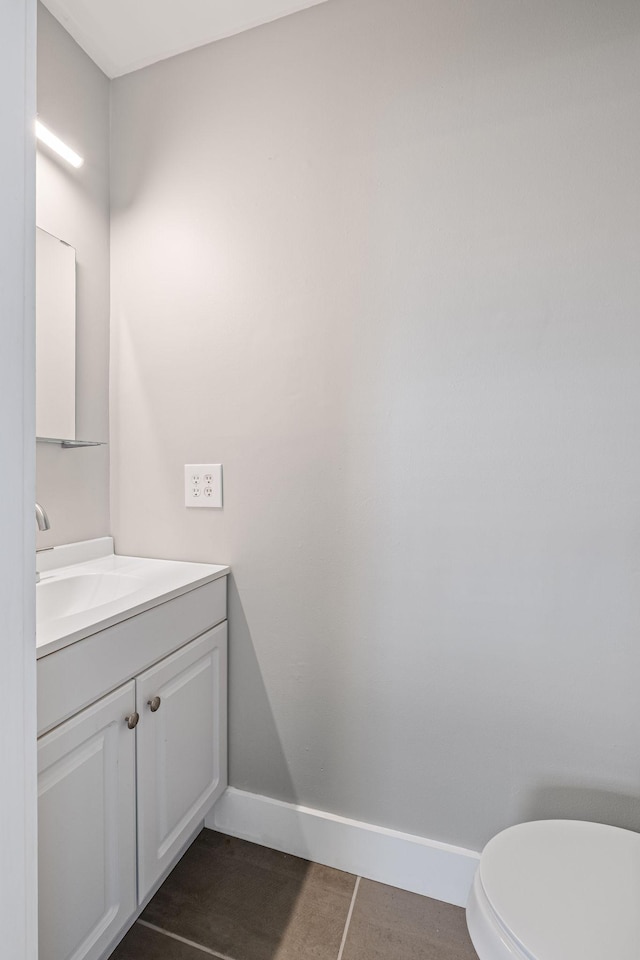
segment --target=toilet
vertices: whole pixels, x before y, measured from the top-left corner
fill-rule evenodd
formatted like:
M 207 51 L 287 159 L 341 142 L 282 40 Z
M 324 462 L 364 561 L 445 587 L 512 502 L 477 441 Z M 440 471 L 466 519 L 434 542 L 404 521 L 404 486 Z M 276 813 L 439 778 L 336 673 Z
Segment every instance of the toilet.
M 473 944 L 480 960 L 640 960 L 640 834 L 608 825 L 581 821 L 549 820 L 521 824 L 505 830 L 490 841 L 482 853 L 467 907 L 467 924 Z

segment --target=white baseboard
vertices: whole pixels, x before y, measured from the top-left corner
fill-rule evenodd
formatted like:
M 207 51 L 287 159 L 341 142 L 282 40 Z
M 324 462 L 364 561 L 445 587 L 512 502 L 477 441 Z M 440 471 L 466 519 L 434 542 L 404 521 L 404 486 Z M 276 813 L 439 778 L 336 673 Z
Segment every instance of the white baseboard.
M 437 841 L 349 819 L 314 809 L 276 800 L 229 787 L 206 818 L 205 827 L 373 880 L 460 906 L 465 906 L 480 856 L 477 852 Z

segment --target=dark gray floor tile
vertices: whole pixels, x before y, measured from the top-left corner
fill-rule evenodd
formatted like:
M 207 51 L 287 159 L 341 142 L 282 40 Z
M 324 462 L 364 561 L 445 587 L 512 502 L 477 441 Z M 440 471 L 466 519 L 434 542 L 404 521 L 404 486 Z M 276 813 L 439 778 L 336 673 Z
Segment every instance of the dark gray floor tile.
M 109 960 L 206 960 L 206 954 L 190 946 L 179 942 L 141 925 L 136 922 Z
M 236 960 L 336 960 L 356 879 L 351 875 L 256 845 L 204 830 L 157 893 L 143 914 L 145 920 Z
M 464 909 L 367 880 L 361 880 L 343 954 L 343 960 L 478 960 L 467 931 Z

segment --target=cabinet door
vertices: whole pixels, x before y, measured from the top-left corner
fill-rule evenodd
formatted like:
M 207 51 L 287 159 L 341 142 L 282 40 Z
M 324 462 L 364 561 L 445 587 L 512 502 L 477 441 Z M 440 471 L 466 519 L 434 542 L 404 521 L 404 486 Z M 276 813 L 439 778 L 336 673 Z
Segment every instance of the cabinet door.
M 227 626 L 224 622 L 136 678 L 137 709 L 141 717 L 137 735 L 138 757 L 138 883 L 139 903 L 143 901 L 199 822 L 225 788 L 227 781 L 226 710 Z
M 136 909 L 135 833 L 136 823 L 135 794 L 135 730 L 129 729 L 126 720 L 135 711 L 135 686 L 133 680 L 58 727 L 38 741 L 39 842 L 39 960 L 96 960 Z

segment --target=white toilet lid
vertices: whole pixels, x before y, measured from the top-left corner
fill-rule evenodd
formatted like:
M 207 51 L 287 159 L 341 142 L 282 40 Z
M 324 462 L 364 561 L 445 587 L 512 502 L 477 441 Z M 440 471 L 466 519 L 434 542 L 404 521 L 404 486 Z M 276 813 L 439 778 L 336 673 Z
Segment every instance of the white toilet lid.
M 555 820 L 526 823 L 507 829 L 492 839 L 482 853 L 479 870 L 482 886 L 499 923 L 530 960 L 640 960 L 640 833 L 588 822 Z

